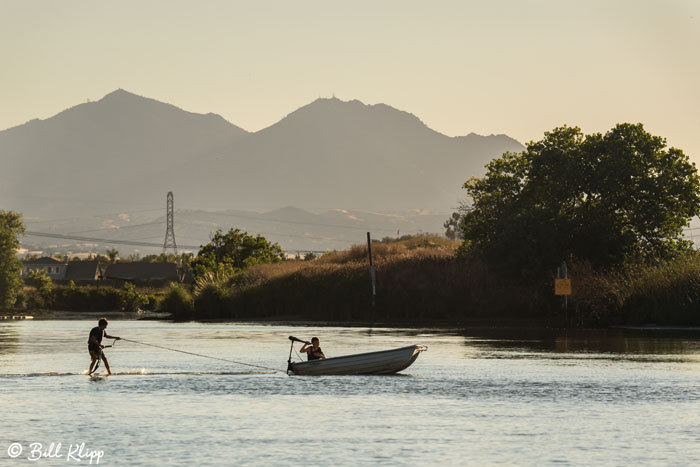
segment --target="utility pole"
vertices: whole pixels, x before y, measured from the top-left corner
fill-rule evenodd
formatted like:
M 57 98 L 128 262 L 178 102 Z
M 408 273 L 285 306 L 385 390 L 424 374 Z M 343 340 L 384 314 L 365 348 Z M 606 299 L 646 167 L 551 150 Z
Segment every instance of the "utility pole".
M 568 309 L 568 297 L 571 293 L 571 282 L 568 276 L 568 272 L 566 262 L 562 260 L 561 266 L 557 270 L 557 277 L 555 280 L 555 294 L 562 296 L 562 306 L 565 316 L 566 327 L 569 328 Z
M 168 249 L 172 249 L 177 257 L 178 253 L 175 239 L 174 228 L 174 201 L 172 192 L 168 192 L 167 197 L 167 224 L 165 238 L 163 248 L 163 253 L 166 254 Z
M 372 300 L 372 307 L 375 307 L 376 296 L 375 273 L 375 269 L 373 264 L 371 243 L 370 232 L 367 232 L 368 252 L 369 257 L 370 273 L 371 280 Z

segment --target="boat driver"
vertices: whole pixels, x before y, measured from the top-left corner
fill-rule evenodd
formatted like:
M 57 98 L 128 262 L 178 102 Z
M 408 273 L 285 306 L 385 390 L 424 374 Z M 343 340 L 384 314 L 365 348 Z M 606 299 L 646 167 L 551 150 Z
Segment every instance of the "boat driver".
M 310 342 L 305 342 L 304 346 L 301 348 L 300 352 L 307 353 L 308 360 L 325 359 L 325 355 L 320 347 L 320 341 L 318 337 L 313 337 Z

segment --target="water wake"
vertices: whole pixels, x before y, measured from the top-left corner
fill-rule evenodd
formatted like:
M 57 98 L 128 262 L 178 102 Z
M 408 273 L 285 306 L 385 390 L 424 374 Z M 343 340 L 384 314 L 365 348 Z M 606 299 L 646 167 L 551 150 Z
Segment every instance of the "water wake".
M 109 376 L 106 371 L 90 375 L 96 377 L 119 376 L 169 376 L 188 375 L 192 376 L 207 375 L 250 375 L 275 374 L 275 372 L 269 371 L 248 371 L 230 372 L 222 371 L 216 372 L 194 371 L 151 371 L 145 368 L 133 369 L 120 372 L 114 372 Z M 81 372 L 54 372 L 32 373 L 0 374 L 0 378 L 20 378 L 49 377 L 78 376 L 87 376 L 89 371 L 85 370 Z
M 0 374 L 0 377 L 35 377 L 56 376 L 74 376 L 82 373 L 62 372 L 46 372 L 44 373 L 32 373 L 10 374 Z M 81 374 L 87 374 L 86 370 L 85 372 Z

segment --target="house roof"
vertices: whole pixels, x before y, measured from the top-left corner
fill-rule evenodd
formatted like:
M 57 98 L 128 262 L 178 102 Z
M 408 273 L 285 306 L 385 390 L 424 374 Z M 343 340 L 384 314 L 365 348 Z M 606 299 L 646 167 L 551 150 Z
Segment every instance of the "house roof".
M 68 263 L 67 270 L 65 276 L 65 280 L 95 280 L 99 274 L 99 264 L 97 260 L 91 261 L 73 261 Z
M 177 271 L 177 267 L 175 263 L 161 263 L 139 262 L 119 262 L 108 266 L 104 277 L 108 279 L 133 280 L 172 280 L 174 281 L 178 279 Z
M 49 257 L 40 257 L 42 258 L 31 259 L 21 261 L 25 265 L 53 265 L 60 264 L 58 265 L 66 264 L 62 261 Z

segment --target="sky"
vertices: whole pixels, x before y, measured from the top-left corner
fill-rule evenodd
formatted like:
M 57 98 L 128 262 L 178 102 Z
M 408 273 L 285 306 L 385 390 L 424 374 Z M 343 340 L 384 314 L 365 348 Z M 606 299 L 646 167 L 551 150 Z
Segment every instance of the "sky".
M 414 114 L 430 127 L 449 136 L 505 133 L 523 142 L 541 139 L 544 132 L 563 124 L 580 126 L 585 133 L 605 132 L 618 122 L 641 122 L 653 134 L 667 138 L 669 145 L 678 147 L 700 164 L 700 0 L 612 0 L 367 1 L 235 1 L 123 0 L 118 2 L 1 0 L 0 9 L 0 130 L 37 118 L 43 119 L 87 100 L 96 100 L 119 88 L 199 113 L 214 112 L 250 132 L 262 129 L 317 98 L 335 96 L 344 100 L 358 99 L 367 104 L 384 103 Z

